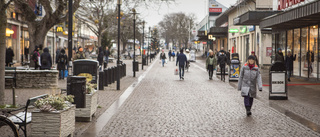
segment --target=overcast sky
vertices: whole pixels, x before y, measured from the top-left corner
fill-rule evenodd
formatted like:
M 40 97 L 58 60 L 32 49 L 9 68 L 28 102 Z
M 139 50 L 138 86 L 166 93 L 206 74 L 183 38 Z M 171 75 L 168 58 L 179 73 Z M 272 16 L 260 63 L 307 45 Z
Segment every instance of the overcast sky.
M 164 2 L 162 2 L 161 6 L 154 6 L 150 6 L 146 8 L 145 7 L 137 9 L 137 12 L 140 13 L 139 17 L 143 19 L 147 22 L 146 27 L 151 26 L 157 25 L 162 19 L 164 15 L 170 13 L 183 12 L 187 14 L 192 13 L 196 14 L 197 19 L 197 23 L 199 23 L 208 13 L 208 8 L 207 6 L 208 0 L 176 0 L 175 4 L 172 4 L 168 5 Z M 217 0 L 218 2 L 222 4 L 228 8 L 232 5 L 236 3 L 236 0 Z

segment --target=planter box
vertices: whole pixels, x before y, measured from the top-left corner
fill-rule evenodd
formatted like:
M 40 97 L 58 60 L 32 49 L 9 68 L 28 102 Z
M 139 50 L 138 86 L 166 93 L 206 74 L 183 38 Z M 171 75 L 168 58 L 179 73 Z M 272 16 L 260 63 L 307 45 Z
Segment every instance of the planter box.
M 75 107 L 76 106 L 72 105 L 73 106 L 65 110 L 54 112 L 44 112 L 36 111 L 32 112 L 32 131 L 31 136 L 34 137 L 73 137 L 73 134 L 75 130 Z
M 98 96 L 97 91 L 95 91 L 91 94 L 86 94 L 86 103 L 85 108 L 76 108 L 75 113 L 76 121 L 91 121 L 92 119 L 92 117 L 95 113 L 97 109 L 97 102 Z

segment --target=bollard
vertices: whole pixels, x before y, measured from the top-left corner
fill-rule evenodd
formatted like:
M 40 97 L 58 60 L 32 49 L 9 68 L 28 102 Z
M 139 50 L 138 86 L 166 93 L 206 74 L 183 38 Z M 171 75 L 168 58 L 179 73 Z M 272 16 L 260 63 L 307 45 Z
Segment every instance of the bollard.
M 112 77 L 111 71 L 112 73 L 112 69 L 109 67 L 107 70 L 107 80 L 108 84 L 111 84 L 112 82 L 111 75 Z
M 114 83 L 115 81 L 114 77 L 115 69 L 114 65 L 111 69 L 111 83 Z
M 104 86 L 108 86 L 108 69 L 106 67 L 104 70 L 104 76 L 103 74 L 104 82 Z
M 98 84 L 99 82 L 98 89 L 100 90 L 104 90 L 104 82 L 105 84 L 104 79 L 104 71 L 99 71 L 99 79 Z
M 124 66 L 125 64 L 124 70 L 124 74 L 126 77 L 126 69 L 127 71 L 126 67 L 127 67 L 125 63 Z
M 122 68 L 123 68 L 122 64 L 119 64 L 119 70 L 118 70 L 120 74 L 119 77 L 120 75 L 120 80 L 123 76 L 123 73 Z

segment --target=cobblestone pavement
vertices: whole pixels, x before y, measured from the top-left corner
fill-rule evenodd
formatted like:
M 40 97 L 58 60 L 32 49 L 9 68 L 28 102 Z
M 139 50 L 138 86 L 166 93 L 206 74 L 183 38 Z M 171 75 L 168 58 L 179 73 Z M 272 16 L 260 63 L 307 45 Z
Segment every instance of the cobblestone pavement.
M 98 135 L 102 137 L 109 136 L 320 136 L 320 134 L 315 132 L 274 109 L 264 102 L 259 100 L 255 100 L 252 110 L 253 115 L 249 117 L 246 116 L 242 98 L 239 92 L 227 83 L 223 83 L 216 78 L 209 80 L 207 74 L 201 66 L 191 64 L 191 68 L 185 75 L 185 80 L 180 81 L 177 75 L 173 75 L 176 63 L 172 62 L 168 62 L 165 67 L 161 67 L 160 64 L 156 64 L 136 88 L 131 95 Z

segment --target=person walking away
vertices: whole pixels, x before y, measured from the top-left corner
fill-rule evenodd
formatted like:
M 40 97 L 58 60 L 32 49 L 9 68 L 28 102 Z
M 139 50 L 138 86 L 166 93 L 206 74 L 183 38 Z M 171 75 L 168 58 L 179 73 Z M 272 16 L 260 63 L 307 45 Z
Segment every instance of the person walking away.
M 289 83 L 291 81 L 290 78 L 292 74 L 293 68 L 293 61 L 297 60 L 296 59 L 296 54 L 293 58 L 293 54 L 292 56 L 291 51 L 288 51 L 288 55 L 286 57 L 285 63 L 287 71 L 288 75 L 287 73 L 288 77 L 287 75 Z
M 61 49 L 60 53 L 57 59 L 57 63 L 59 72 L 59 79 L 64 79 L 66 66 L 67 65 L 67 61 L 68 59 L 66 53 L 65 55 L 65 50 L 63 49 Z
M 186 67 L 189 68 L 190 64 L 190 60 L 191 56 L 190 58 L 190 53 L 189 49 L 186 49 L 186 54 L 185 54 L 187 58 L 187 62 Z M 208 51 L 208 53 L 209 53 L 209 52 Z M 208 56 L 209 56 L 209 55 L 208 54 Z
M 221 81 L 224 81 L 225 83 L 225 67 L 227 62 L 227 58 L 225 54 L 224 55 L 224 50 L 222 50 L 221 49 L 220 54 L 218 57 L 218 62 L 220 67 L 221 75 Z
M 277 50 L 277 53 L 276 53 L 274 62 L 279 62 L 284 63 L 284 57 L 282 51 L 281 47 L 280 49 L 279 47 Z
M 40 58 L 41 64 L 41 70 L 50 70 L 52 66 L 52 60 L 51 56 L 49 52 L 49 49 L 48 48 L 44 48 Z
M 24 50 L 25 60 L 27 63 L 29 60 L 28 56 L 29 54 L 29 46 L 25 46 Z
M 173 59 L 174 62 L 175 60 L 175 52 L 173 50 L 171 55 Z
M 166 56 L 164 52 L 164 50 L 162 50 L 162 53 L 160 55 L 160 60 L 162 61 L 162 65 L 164 68 L 164 64 L 165 62 Z
M 169 61 L 171 61 L 171 58 L 172 54 L 170 49 L 168 53 Z
M 14 53 L 12 49 L 10 48 L 12 47 L 10 47 L 6 49 L 6 55 L 5 59 L 6 61 L 6 65 L 7 67 L 11 67 L 11 63 L 13 62 Z
M 307 60 L 309 64 L 308 63 L 309 67 L 309 73 L 310 71 L 309 75 L 313 72 L 313 68 L 312 65 L 314 61 L 314 53 L 309 51 L 310 52 L 307 52 L 306 60 Z
M 255 57 L 255 61 L 257 66 L 259 67 L 259 62 L 257 56 L 256 57 L 254 50 L 253 52 L 252 50 L 251 55 Z
M 58 59 L 61 51 L 59 47 L 56 51 L 56 55 L 55 60 L 56 58 L 55 63 L 58 64 L 59 63 Z
M 212 80 L 213 72 L 214 69 L 216 65 L 216 59 L 212 50 L 210 50 L 209 53 L 210 53 L 206 60 L 206 68 L 209 74 L 209 79 Z
M 106 49 L 104 54 L 105 56 L 105 63 L 104 68 L 106 68 L 108 64 L 109 60 L 110 52 L 108 47 L 106 45 Z
M 81 59 L 85 59 L 86 56 L 85 55 L 83 51 L 83 48 L 79 48 L 78 53 L 76 55 L 74 60 Z
M 179 74 L 180 80 L 183 79 L 184 81 L 184 69 L 187 62 L 187 58 L 185 54 L 183 52 L 183 48 L 182 50 L 181 48 L 180 53 L 177 57 L 176 66 L 177 66 L 179 62 Z
M 99 62 L 99 66 L 100 70 L 102 70 L 102 66 L 104 57 L 104 52 L 102 47 L 98 47 L 100 48 L 97 50 L 99 50 L 98 53 L 97 61 Z
M 40 62 L 39 61 L 40 57 L 39 48 L 40 47 L 36 46 L 32 56 L 32 61 L 33 59 L 35 65 L 35 69 L 36 71 L 39 67 L 40 69 Z
M 227 59 L 227 63 L 230 67 L 230 58 L 231 60 L 230 54 L 230 50 L 228 50 L 227 54 L 226 52 Z
M 251 110 L 253 103 L 253 101 L 256 96 L 257 93 L 256 92 L 257 87 L 255 86 L 259 85 L 258 86 L 259 91 L 262 91 L 262 84 L 261 75 L 258 67 L 255 63 L 255 57 L 251 55 L 248 58 L 248 62 L 244 64 L 245 65 L 241 68 L 240 75 L 238 83 L 238 90 L 241 91 L 241 94 L 244 98 L 244 105 L 245 105 L 247 117 L 248 116 L 252 115 Z

